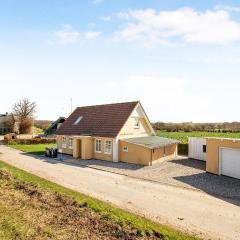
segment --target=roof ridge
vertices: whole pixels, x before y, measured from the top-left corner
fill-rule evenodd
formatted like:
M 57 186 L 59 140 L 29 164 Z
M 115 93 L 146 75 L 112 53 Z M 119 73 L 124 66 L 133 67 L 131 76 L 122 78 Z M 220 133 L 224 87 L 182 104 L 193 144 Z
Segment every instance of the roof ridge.
M 99 105 L 85 106 L 76 108 L 73 112 L 67 119 L 60 127 L 57 131 L 58 135 L 73 135 L 71 134 L 80 135 L 84 134 L 87 132 L 92 132 L 92 135 L 96 136 L 109 137 L 116 137 L 128 118 L 132 112 L 140 102 L 138 101 L 133 101 L 131 102 L 126 102 L 106 104 Z M 73 124 L 80 115 L 84 118 L 79 125 Z
M 75 109 L 82 108 L 87 108 L 91 107 L 106 106 L 112 105 L 125 104 L 136 103 L 136 104 L 141 102 L 138 100 L 136 101 L 123 102 L 111 103 L 103 104 L 99 104 L 84 106 L 80 106 Z

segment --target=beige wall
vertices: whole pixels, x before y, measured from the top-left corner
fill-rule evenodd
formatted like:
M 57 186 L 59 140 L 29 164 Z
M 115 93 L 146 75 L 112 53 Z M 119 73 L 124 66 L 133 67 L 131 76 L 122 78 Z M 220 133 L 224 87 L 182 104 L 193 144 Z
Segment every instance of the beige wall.
M 62 147 L 62 138 L 63 136 L 59 136 L 58 134 L 57 139 L 57 147 L 58 149 L 62 149 L 62 153 L 65 154 L 73 155 L 73 149 L 71 149 L 68 147 L 68 143 L 69 139 L 71 136 L 65 136 L 63 137 L 66 137 L 66 141 L 67 145 L 66 147 Z
M 140 124 L 139 128 L 134 128 L 134 117 L 130 116 L 126 123 L 124 125 L 119 134 L 119 136 L 120 138 L 128 136 L 129 137 L 134 137 L 138 135 L 141 136 L 146 136 L 151 134 L 151 131 L 148 125 L 147 124 L 146 119 L 142 117 L 139 118 L 140 122 Z
M 177 156 L 177 144 L 172 144 L 165 147 L 165 155 L 164 152 L 164 147 L 161 147 L 153 150 L 152 153 L 152 159 L 153 163 L 159 160 L 164 160 L 174 158 Z
M 219 148 L 223 147 L 232 148 L 240 148 L 240 141 L 238 140 L 232 141 L 234 140 L 228 139 L 216 139 L 212 138 L 214 139 L 208 139 L 206 140 L 207 144 L 206 159 L 206 171 L 211 173 L 218 174 L 219 174 Z
M 74 136 L 73 145 L 73 149 L 69 149 L 68 147 L 64 148 L 62 146 L 62 136 L 57 136 L 57 143 L 58 149 L 61 148 L 64 154 L 68 154 L 73 155 L 74 158 L 89 159 L 97 159 L 102 160 L 113 161 L 113 143 L 114 139 L 110 138 L 96 137 L 90 137 L 80 136 L 78 137 Z M 165 156 L 163 147 L 153 150 L 149 148 L 142 146 L 130 143 L 128 143 L 123 140 L 119 140 L 119 150 L 118 148 L 119 161 L 144 165 L 149 166 L 153 163 L 159 160 L 164 160 L 175 157 L 177 153 L 177 145 L 175 144 L 167 146 L 165 152 Z M 112 141 L 112 153 L 110 154 L 105 153 L 105 143 L 106 139 Z M 95 143 L 96 139 L 100 139 L 102 142 L 102 148 L 100 153 L 95 151 Z M 123 146 L 128 146 L 128 152 L 122 152 Z M 68 141 L 71 136 L 65 136 L 68 144 Z
M 119 161 L 138 164 L 149 166 L 159 161 L 163 161 L 169 159 L 174 159 L 177 155 L 177 144 L 173 144 L 168 146 L 166 146 L 165 155 L 164 152 L 164 148 L 162 147 L 154 149 L 154 150 L 143 146 L 130 143 L 123 141 L 125 140 L 120 140 L 119 143 Z M 124 145 L 128 147 L 128 152 L 124 152 L 123 149 Z
M 93 152 L 94 142 L 93 138 L 84 138 L 80 141 L 82 141 L 82 159 L 92 159 L 93 157 Z
M 74 139 L 73 156 L 75 158 L 88 159 L 92 159 L 93 157 L 93 138 L 91 137 L 75 137 Z
M 73 137 L 73 149 L 69 149 L 68 146 L 65 148 L 62 147 L 62 138 L 63 136 L 57 136 L 57 145 L 58 149 L 61 148 L 64 154 L 68 154 L 73 155 L 74 158 L 89 159 L 95 159 L 113 161 L 113 139 L 111 138 L 96 137 L 76 136 Z M 105 153 L 105 141 L 108 140 L 112 141 L 112 150 L 111 154 Z M 95 139 L 100 139 L 102 142 L 102 148 L 100 153 L 96 152 L 95 149 Z M 68 144 L 68 141 L 71 136 L 64 136 L 66 140 Z
M 151 149 L 147 148 L 143 146 L 138 145 L 126 142 L 122 140 L 120 140 L 119 143 L 119 161 L 131 163 L 139 164 L 148 166 L 151 165 Z M 128 148 L 128 152 L 124 152 L 123 150 L 123 146 L 127 146 Z
M 113 161 L 113 139 L 111 138 L 95 137 L 94 138 L 94 142 L 93 146 L 94 144 L 93 154 L 93 158 L 96 159 L 102 160 Z M 108 140 L 112 141 L 112 153 L 110 154 L 105 153 L 105 141 Z M 96 139 L 100 139 L 102 142 L 102 146 L 101 144 L 102 148 L 100 153 L 99 153 L 95 151 L 95 141 Z

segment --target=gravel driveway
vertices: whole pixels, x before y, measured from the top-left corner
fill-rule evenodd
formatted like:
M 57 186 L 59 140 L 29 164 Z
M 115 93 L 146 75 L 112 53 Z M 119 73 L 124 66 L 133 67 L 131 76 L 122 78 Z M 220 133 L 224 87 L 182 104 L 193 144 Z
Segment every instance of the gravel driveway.
M 149 167 L 144 167 L 139 165 L 124 163 L 119 162 L 119 163 L 97 160 L 80 160 L 70 159 L 65 161 L 69 163 L 80 164 L 80 165 L 111 172 L 133 177 L 172 185 L 180 187 L 189 188 L 203 191 L 207 193 L 215 195 L 234 199 L 240 201 L 240 180 L 228 177 L 215 175 L 205 172 L 205 162 L 186 158 L 187 157 L 179 157 L 176 159 L 162 162 Z

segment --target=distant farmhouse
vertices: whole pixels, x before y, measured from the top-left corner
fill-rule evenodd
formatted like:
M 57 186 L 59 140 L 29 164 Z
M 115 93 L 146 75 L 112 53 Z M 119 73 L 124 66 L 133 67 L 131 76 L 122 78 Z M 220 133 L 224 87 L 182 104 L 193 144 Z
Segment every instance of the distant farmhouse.
M 45 130 L 45 134 L 48 135 L 55 135 L 57 131 L 57 130 L 61 125 L 61 124 L 65 122 L 66 118 L 64 117 L 59 117 L 56 121 L 52 122 L 52 124 Z
M 15 132 L 17 133 L 19 130 L 18 124 L 13 121 L 14 119 L 13 115 L 11 115 L 7 113 L 3 114 L 0 114 L 0 135 L 3 135 L 8 133 Z

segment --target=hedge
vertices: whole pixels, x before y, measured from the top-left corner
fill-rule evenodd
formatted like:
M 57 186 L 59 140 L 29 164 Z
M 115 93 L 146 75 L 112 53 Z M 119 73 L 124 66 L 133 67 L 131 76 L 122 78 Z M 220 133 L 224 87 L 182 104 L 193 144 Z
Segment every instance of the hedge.
M 178 154 L 181 155 L 188 155 L 188 143 L 179 143 L 178 146 Z
M 17 144 L 23 145 L 40 144 L 47 144 L 56 143 L 56 139 L 51 139 L 41 138 L 37 138 L 35 139 L 20 139 L 8 140 L 4 140 L 3 143 L 9 145 L 19 145 Z

